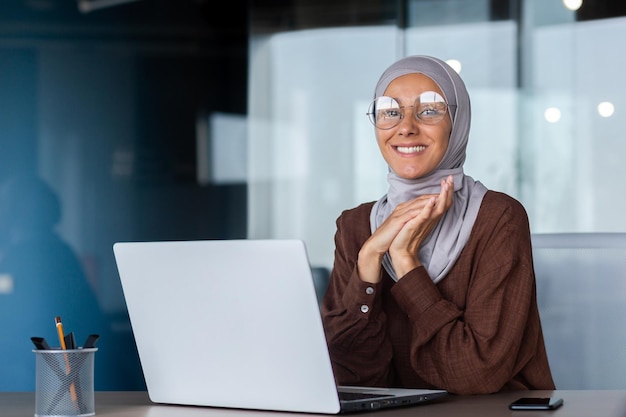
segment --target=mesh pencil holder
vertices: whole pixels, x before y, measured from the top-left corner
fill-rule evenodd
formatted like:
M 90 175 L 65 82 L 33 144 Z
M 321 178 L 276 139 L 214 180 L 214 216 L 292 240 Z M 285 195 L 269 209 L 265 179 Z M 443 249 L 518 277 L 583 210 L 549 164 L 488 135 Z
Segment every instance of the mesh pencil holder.
M 35 417 L 90 416 L 95 415 L 94 392 L 94 364 L 96 348 L 86 348 L 84 349 L 58 350 L 33 350 L 36 356 Z

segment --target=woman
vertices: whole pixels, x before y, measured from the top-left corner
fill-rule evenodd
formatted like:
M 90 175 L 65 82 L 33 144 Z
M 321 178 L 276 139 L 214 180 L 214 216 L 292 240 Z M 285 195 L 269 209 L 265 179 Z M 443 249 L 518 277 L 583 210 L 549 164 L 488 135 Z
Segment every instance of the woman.
M 428 56 L 410 56 L 397 61 L 383 73 L 375 89 L 375 99 L 368 114 L 374 124 L 379 149 L 389 168 L 387 194 L 380 199 L 343 212 L 336 222 L 335 259 L 330 281 L 322 306 L 323 319 L 336 379 L 339 384 L 420 388 L 441 388 L 457 394 L 479 394 L 510 390 L 555 389 L 547 358 L 536 300 L 529 225 L 526 212 L 520 203 L 508 195 L 487 189 L 463 172 L 470 122 L 470 101 L 465 85 L 457 73 L 443 61 Z

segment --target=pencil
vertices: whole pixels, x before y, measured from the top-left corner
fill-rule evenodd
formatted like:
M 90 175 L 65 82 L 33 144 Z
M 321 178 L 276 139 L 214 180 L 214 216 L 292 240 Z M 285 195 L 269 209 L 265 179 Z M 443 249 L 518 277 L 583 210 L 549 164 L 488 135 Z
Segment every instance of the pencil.
M 65 341 L 63 327 L 61 319 L 61 317 L 56 315 L 55 320 L 58 336 L 60 341 L 60 345 L 62 350 L 66 350 L 66 346 Z
M 60 343 L 61 349 L 66 351 L 66 346 L 62 322 L 60 316 L 55 316 L 55 322 Z M 72 381 L 69 386 L 71 398 L 75 406 L 78 410 L 79 407 L 76 389 L 74 382 Z M 69 376 L 71 369 L 69 360 L 68 355 L 64 354 L 66 365 L 66 374 Z

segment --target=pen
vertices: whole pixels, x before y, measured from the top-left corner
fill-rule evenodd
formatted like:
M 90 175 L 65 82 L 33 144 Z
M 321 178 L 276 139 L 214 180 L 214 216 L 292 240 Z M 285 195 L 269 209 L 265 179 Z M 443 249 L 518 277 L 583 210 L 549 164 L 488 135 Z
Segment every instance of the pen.
M 38 350 L 48 350 L 51 348 L 50 347 L 44 338 L 40 337 L 31 337 L 31 339 L 35 346 Z
M 55 316 L 55 322 L 56 326 L 61 347 L 62 350 L 66 350 L 65 338 L 63 328 L 62 322 L 60 316 Z M 71 398 L 75 406 L 78 410 L 79 407 L 76 389 L 74 382 L 72 381 L 69 386 Z M 71 370 L 69 359 L 65 353 L 66 373 L 69 377 Z
M 72 350 L 76 349 L 76 344 L 75 339 L 74 332 L 67 333 L 64 337 L 66 348 Z
M 90 334 L 84 343 L 83 348 L 94 348 L 98 339 L 99 339 L 99 335 L 97 334 Z

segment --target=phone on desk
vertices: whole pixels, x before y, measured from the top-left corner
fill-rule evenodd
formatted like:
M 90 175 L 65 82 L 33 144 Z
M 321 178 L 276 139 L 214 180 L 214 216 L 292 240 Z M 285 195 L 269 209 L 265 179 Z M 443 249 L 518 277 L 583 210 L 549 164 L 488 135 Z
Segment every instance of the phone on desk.
M 510 410 L 553 410 L 559 408 L 563 403 L 563 398 L 543 397 L 523 397 L 525 398 L 520 398 L 509 405 Z

